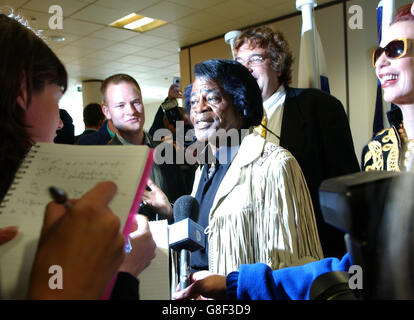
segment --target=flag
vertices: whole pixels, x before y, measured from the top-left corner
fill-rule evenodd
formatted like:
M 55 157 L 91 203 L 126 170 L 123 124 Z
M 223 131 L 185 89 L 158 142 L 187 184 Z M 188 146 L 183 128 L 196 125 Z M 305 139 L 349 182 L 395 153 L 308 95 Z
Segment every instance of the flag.
M 302 31 L 300 48 L 299 63 L 298 86 L 305 88 L 318 88 L 330 94 L 329 82 L 327 74 L 327 70 L 324 52 L 321 40 L 314 19 L 313 8 L 317 3 L 298 4 L 303 1 L 297 1 L 297 9 L 302 11 Z

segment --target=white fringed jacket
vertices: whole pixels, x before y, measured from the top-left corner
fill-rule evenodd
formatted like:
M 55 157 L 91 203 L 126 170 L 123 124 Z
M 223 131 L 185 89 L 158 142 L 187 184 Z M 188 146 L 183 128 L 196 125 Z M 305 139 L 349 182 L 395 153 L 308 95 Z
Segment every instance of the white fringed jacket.
M 209 216 L 209 224 L 206 230 L 209 243 L 209 270 L 214 273 L 224 275 L 238 269 L 239 265 L 261 262 L 268 264 L 272 269 L 279 269 L 287 266 L 298 265 L 321 259 L 323 256 L 316 225 L 311 198 L 302 172 L 295 158 L 286 150 L 267 141 L 254 132 L 244 138 L 239 149 L 217 191 Z M 201 174 L 201 167 L 196 173 L 193 189 L 193 197 L 196 193 Z

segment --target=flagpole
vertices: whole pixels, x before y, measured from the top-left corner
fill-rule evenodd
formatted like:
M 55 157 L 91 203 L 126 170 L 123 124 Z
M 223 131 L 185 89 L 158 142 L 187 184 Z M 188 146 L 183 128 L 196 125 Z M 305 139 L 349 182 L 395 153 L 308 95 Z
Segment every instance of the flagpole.
M 313 25 L 313 10 L 317 5 L 315 0 L 296 0 L 296 7 L 298 11 L 301 11 L 302 15 L 302 39 L 305 33 L 309 33 L 308 37 L 309 53 L 306 57 L 307 61 L 307 65 L 309 69 L 310 82 L 310 86 L 314 88 L 320 88 L 320 81 L 318 61 L 316 52 L 315 41 L 315 35 Z

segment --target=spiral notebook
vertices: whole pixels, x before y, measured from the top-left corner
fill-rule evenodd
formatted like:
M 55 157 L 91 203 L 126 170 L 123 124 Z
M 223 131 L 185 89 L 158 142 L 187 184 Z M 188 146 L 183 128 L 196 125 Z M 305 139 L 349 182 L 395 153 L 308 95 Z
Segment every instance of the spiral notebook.
M 42 225 L 46 205 L 52 200 L 48 192 L 48 186 L 55 186 L 65 190 L 70 198 L 75 199 L 80 197 L 98 183 L 104 181 L 114 181 L 118 187 L 118 192 L 108 207 L 120 217 L 122 231 L 127 234 L 133 219 L 132 213 L 138 212 L 139 205 L 149 177 L 153 161 L 153 150 L 145 146 L 82 146 L 58 144 L 40 143 L 34 145 L 26 157 L 15 177 L 14 182 L 0 205 L 0 227 L 11 226 L 19 226 L 19 232 L 16 238 L 0 246 L 0 299 L 26 299 L 30 273 Z

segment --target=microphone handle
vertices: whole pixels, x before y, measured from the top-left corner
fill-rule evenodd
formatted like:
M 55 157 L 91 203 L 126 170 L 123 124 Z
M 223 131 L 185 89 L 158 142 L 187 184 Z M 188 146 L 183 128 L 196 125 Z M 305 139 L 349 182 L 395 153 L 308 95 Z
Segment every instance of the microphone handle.
M 190 285 L 190 251 L 186 249 L 182 249 L 180 252 L 180 290 L 184 289 Z

